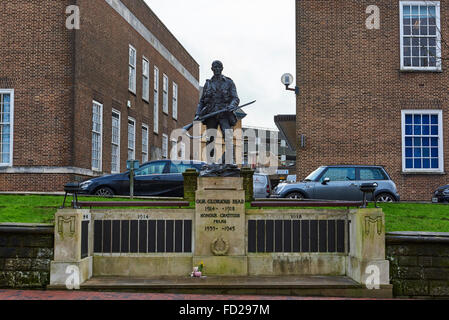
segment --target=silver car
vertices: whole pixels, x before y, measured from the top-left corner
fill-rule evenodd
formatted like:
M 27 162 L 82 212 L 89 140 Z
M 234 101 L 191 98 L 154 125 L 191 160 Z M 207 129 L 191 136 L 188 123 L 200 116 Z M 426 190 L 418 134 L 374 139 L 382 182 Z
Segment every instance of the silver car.
M 266 198 L 270 197 L 271 191 L 271 183 L 268 175 L 264 174 L 256 173 L 253 177 L 253 186 L 254 198 Z
M 377 182 L 378 186 L 374 194 L 374 196 L 378 202 L 392 202 L 401 201 L 395 184 L 382 166 L 358 166 L 343 165 L 341 166 L 323 166 L 314 171 L 303 182 L 289 184 L 283 183 L 277 186 L 274 191 L 272 197 L 279 198 L 306 199 L 335 200 L 341 200 L 358 201 L 363 199 L 363 193 L 360 189 L 361 184 Z M 374 200 L 371 194 L 366 198 L 370 201 Z

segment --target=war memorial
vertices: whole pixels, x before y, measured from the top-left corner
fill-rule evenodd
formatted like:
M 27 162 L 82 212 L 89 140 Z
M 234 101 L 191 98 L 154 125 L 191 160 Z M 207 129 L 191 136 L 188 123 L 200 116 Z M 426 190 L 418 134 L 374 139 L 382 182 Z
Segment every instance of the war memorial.
M 54 259 L 51 263 L 50 289 L 67 288 L 68 283 L 77 285 L 84 290 L 136 290 L 160 292 L 189 292 L 306 295 L 311 296 L 392 297 L 392 287 L 389 283 L 389 262 L 385 257 L 385 220 L 382 209 L 359 208 L 353 203 L 339 203 L 340 209 L 309 209 L 319 204 L 282 201 L 256 202 L 252 199 L 252 170 L 239 169 L 233 164 L 216 164 L 211 160 L 202 172 L 188 171 L 184 174 L 185 202 L 172 202 L 170 208 L 138 209 L 102 209 L 88 203 L 81 208 L 60 209 L 56 214 Z M 215 76 L 206 83 L 195 120 L 203 122 L 209 128 L 228 130 L 235 124 L 233 114 L 240 102 L 233 81 L 222 75 L 223 65 L 216 60 L 212 67 Z M 215 142 L 211 138 L 207 144 Z

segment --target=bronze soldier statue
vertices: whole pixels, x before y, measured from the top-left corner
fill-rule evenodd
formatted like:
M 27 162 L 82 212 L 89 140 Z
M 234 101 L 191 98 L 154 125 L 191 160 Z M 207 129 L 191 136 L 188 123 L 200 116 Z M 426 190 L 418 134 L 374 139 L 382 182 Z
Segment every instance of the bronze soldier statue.
M 221 61 L 214 61 L 212 65 L 212 70 L 214 75 L 210 80 L 206 80 L 201 99 L 200 100 L 195 118 L 195 120 L 200 120 L 201 116 L 222 110 L 227 110 L 234 109 L 239 106 L 240 100 L 238 96 L 236 87 L 232 79 L 222 75 L 223 65 Z M 206 125 L 207 129 L 218 129 L 219 124 L 224 139 L 226 130 L 231 129 L 237 124 L 237 118 L 233 111 L 227 111 L 213 117 L 203 120 L 203 124 Z M 207 145 L 214 142 L 214 136 L 208 139 Z M 225 155 L 224 153 L 223 155 L 221 163 L 224 163 Z M 213 150 L 210 156 L 214 158 L 214 154 Z

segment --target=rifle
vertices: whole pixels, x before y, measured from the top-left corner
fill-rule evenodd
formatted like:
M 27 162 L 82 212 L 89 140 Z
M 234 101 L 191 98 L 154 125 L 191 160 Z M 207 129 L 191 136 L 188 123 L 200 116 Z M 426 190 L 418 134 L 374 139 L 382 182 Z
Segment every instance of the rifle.
M 194 126 L 194 122 L 197 121 L 203 122 L 203 121 L 221 114 L 227 112 L 233 112 L 250 105 L 254 104 L 256 101 L 256 100 L 251 102 L 237 107 L 229 108 L 224 109 L 210 113 L 200 117 L 196 120 L 190 124 L 187 125 L 183 127 L 183 130 L 188 131 Z

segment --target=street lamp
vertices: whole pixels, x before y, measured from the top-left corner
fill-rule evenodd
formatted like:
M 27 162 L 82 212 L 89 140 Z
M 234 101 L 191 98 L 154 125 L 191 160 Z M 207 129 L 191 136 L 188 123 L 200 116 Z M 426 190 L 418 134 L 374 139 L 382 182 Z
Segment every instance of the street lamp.
M 293 83 L 294 79 L 294 78 L 291 74 L 287 73 L 282 76 L 281 81 L 285 86 L 287 91 L 294 91 L 296 95 L 299 95 L 299 87 L 297 86 L 294 87 L 296 88 L 290 88 L 289 86 Z

